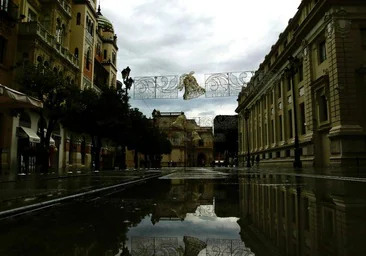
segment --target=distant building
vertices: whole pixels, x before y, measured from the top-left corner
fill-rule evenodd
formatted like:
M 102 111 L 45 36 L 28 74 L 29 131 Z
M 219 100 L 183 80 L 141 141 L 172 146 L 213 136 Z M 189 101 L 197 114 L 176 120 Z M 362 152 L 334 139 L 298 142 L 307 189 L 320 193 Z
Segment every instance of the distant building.
M 177 127 L 172 124 L 185 114 L 182 112 L 162 112 L 154 110 L 153 115 L 156 124 L 160 130 L 168 134 L 168 137 L 172 145 L 172 150 L 171 154 L 163 156 L 162 162 L 162 166 L 209 166 L 209 165 L 213 159 L 213 138 L 212 127 L 202 127 L 198 125 L 194 119 L 186 119 L 181 127 Z
M 238 149 L 238 115 L 219 115 L 214 118 L 214 157 L 215 161 L 223 161 L 227 165 L 234 165 L 237 159 Z
M 261 164 L 282 165 L 292 165 L 294 158 L 295 138 L 299 138 L 298 152 L 303 166 L 325 167 L 330 166 L 353 166 L 366 164 L 366 114 L 366 90 L 365 86 L 366 68 L 366 2 L 358 0 L 337 1 L 333 0 L 303 0 L 293 18 L 289 20 L 288 25 L 280 35 L 278 41 L 273 45 L 247 86 L 243 87 L 238 99 L 238 106 L 236 110 L 240 117 L 239 124 L 239 160 L 243 167 L 248 152 L 247 147 L 249 146 L 251 156 L 260 158 Z

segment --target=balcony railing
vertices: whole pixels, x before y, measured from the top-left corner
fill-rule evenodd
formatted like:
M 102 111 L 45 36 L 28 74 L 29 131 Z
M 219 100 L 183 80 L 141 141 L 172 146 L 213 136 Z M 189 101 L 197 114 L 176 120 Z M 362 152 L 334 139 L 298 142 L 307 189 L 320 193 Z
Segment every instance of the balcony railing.
M 18 19 L 18 11 L 19 7 L 13 1 L 9 0 L 0 0 L 0 18 L 4 18 L 3 17 L 8 19 L 11 21 L 17 21 Z
M 19 35 L 38 35 L 42 40 L 45 43 L 55 50 L 61 56 L 65 59 L 71 64 L 76 67 L 79 68 L 79 63 L 77 58 L 66 48 L 56 41 L 56 38 L 45 29 L 40 23 L 34 22 L 26 22 L 24 23 L 20 23 L 19 26 Z
M 62 8 L 63 8 L 66 13 L 68 13 L 68 15 L 70 15 L 71 18 L 71 8 L 70 4 L 66 3 L 68 2 L 64 0 L 57 0 Z

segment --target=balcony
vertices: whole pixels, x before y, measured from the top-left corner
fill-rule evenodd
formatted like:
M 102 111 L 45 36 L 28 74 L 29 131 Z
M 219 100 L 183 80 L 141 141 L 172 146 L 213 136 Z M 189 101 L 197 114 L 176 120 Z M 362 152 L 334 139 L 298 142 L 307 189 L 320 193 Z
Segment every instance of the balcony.
M 0 18 L 3 19 L 7 19 L 12 22 L 16 22 L 18 19 L 18 11 L 19 7 L 13 1 L 9 0 L 0 0 Z
M 22 36 L 38 36 L 42 41 L 53 49 L 62 57 L 66 60 L 72 65 L 77 68 L 79 68 L 79 65 L 78 60 L 68 49 L 64 47 L 56 41 L 55 36 L 54 36 L 47 31 L 40 23 L 34 22 L 26 22 L 24 23 L 20 23 L 19 26 L 19 35 Z
M 71 7 L 69 3 L 66 2 L 68 1 L 62 0 L 57 0 L 57 1 L 65 12 L 71 17 L 72 15 L 71 11 Z
M 67 2 L 69 1 L 63 0 L 55 0 L 57 1 L 51 0 L 40 0 L 40 2 L 47 3 L 52 3 L 57 2 L 59 6 L 67 15 L 71 18 L 72 14 L 71 9 L 71 5 Z

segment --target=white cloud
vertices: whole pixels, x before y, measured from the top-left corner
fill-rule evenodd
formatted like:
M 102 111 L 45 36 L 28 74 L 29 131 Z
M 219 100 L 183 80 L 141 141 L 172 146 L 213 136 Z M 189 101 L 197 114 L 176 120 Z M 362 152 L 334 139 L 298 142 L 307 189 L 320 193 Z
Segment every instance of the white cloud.
M 155 76 L 187 73 L 193 70 L 201 86 L 204 82 L 203 74 L 208 73 L 251 70 L 256 70 L 272 46 L 277 40 L 279 35 L 285 28 L 289 19 L 293 17 L 301 0 L 228 0 L 224 1 L 214 0 L 136 0 L 128 2 L 117 0 L 102 0 L 101 5 L 103 15 L 112 21 L 118 38 L 118 66 L 120 70 L 130 65 L 132 71 L 131 76 Z M 220 100 L 214 99 L 208 100 L 202 97 L 194 101 L 172 100 L 131 100 L 132 107 L 137 107 L 149 117 L 154 107 L 162 111 L 186 111 L 188 116 L 210 111 L 216 114 L 233 114 L 237 104 L 236 97 L 224 98 Z

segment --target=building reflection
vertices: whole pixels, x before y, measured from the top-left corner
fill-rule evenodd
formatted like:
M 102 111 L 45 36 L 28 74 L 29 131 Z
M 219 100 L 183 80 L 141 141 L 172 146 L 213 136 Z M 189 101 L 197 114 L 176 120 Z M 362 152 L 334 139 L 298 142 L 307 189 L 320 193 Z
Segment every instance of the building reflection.
M 163 220 L 175 220 L 182 221 L 186 218 L 187 214 L 194 214 L 198 216 L 221 217 L 239 217 L 239 211 L 237 187 L 229 186 L 222 184 L 222 181 L 191 179 L 186 180 L 182 179 L 173 179 L 168 181 L 170 182 L 170 190 L 163 198 L 159 199 L 154 211 L 151 216 L 151 220 L 153 224 Z M 234 182 L 228 180 L 226 182 Z
M 318 178 L 297 177 L 288 175 L 249 174 L 239 177 L 240 210 L 240 218 L 238 222 L 241 228 L 241 238 L 258 255 L 264 255 L 270 252 L 281 255 L 366 255 L 366 246 L 363 241 L 366 233 L 366 191 L 364 182 L 356 182 Z

